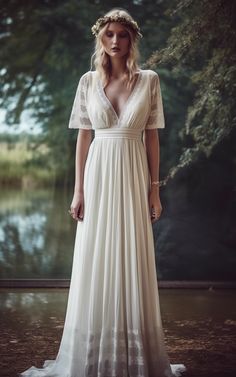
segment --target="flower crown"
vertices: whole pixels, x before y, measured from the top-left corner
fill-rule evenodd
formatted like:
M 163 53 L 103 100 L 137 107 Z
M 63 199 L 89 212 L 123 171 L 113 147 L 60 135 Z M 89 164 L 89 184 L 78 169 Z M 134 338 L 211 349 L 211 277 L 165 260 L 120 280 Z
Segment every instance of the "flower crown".
M 101 27 L 102 27 L 109 22 L 118 22 L 124 25 L 126 25 L 130 27 L 136 34 L 138 36 L 142 38 L 142 33 L 141 35 L 140 29 L 137 23 L 138 22 L 133 21 L 133 20 L 123 16 L 120 16 L 118 13 L 117 15 L 107 16 L 102 17 L 98 19 L 91 29 L 93 35 L 97 36 Z

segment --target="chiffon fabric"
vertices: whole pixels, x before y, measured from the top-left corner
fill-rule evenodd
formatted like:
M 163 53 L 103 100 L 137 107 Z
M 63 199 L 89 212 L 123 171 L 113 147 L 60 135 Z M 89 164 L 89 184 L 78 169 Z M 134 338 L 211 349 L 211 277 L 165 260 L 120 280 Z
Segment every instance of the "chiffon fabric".
M 71 279 L 64 328 L 59 350 L 55 360 L 46 360 L 40 369 L 33 366 L 18 376 L 23 377 L 167 377 L 180 376 L 186 369 L 185 364 L 171 364 L 166 351 L 160 311 L 153 233 L 148 202 L 148 195 L 150 184 L 147 156 L 142 138 L 144 129 L 156 129 L 165 127 L 159 76 L 153 70 L 139 70 L 133 89 L 119 116 L 106 95 L 97 71 L 88 71 L 80 78 L 69 121 L 69 128 L 94 130 L 94 136 L 88 151 L 84 172 L 84 220 L 77 223 Z

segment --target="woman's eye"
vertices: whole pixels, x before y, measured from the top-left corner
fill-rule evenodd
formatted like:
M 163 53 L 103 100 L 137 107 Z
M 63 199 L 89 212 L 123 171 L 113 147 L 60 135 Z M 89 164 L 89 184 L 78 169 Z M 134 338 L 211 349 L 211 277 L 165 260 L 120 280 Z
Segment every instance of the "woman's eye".
M 124 33 L 120 34 L 121 39 L 122 38 L 124 38 L 128 37 L 128 33 Z
M 121 33 L 117 35 L 121 38 L 127 38 L 128 37 L 128 33 L 127 32 L 123 32 L 125 33 Z M 106 32 L 106 36 L 110 38 L 113 37 L 113 33 L 108 31 Z

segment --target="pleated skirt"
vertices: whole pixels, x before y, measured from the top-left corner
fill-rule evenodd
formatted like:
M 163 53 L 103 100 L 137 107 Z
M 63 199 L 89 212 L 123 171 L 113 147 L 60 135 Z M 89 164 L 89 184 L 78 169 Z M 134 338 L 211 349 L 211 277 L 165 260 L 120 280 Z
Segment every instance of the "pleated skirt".
M 59 350 L 55 360 L 46 360 L 42 369 L 32 367 L 18 376 L 21 377 L 167 377 L 178 376 L 187 368 L 182 364 L 170 364 L 166 350 L 160 310 L 153 233 L 148 201 L 149 179 L 147 156 L 142 140 L 142 130 L 124 128 L 116 129 L 95 129 L 95 136 L 89 148 L 84 171 L 84 220 L 77 223 L 71 279 L 64 328 Z

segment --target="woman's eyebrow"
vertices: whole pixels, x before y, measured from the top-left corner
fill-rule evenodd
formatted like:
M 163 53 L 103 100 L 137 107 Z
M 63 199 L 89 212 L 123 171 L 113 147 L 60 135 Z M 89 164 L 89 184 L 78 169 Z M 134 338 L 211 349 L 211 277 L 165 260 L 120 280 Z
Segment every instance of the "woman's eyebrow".
M 117 31 L 118 33 L 123 32 L 127 32 L 127 30 L 125 29 L 121 29 Z M 112 32 L 116 32 L 112 29 L 109 29 L 109 28 L 105 31 Z

